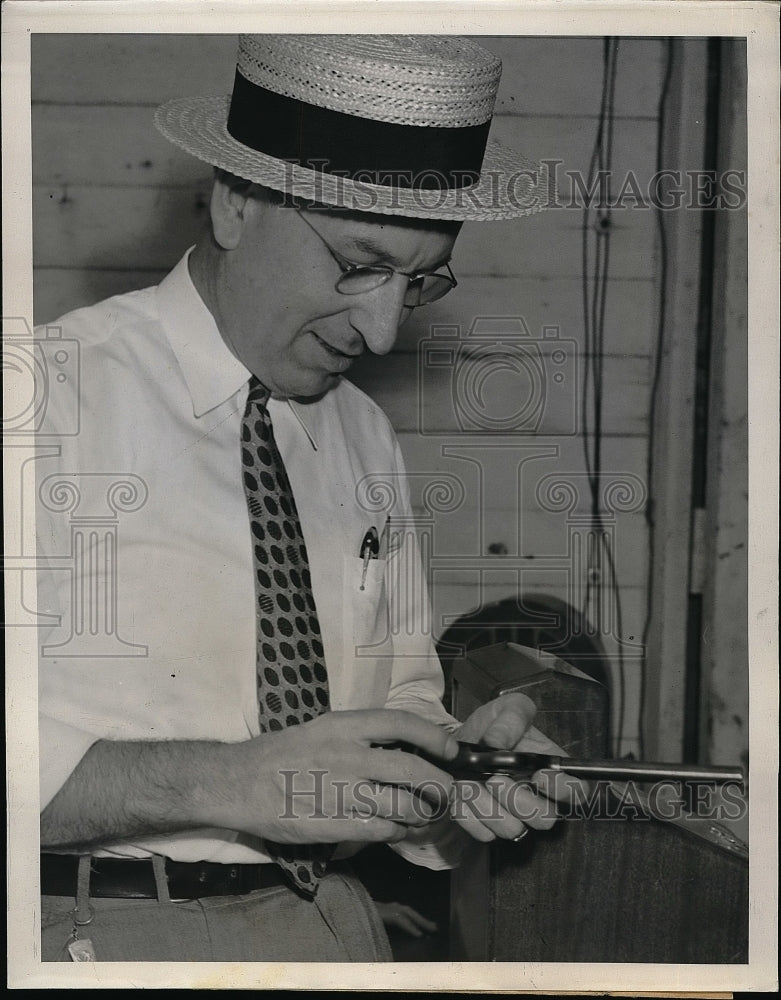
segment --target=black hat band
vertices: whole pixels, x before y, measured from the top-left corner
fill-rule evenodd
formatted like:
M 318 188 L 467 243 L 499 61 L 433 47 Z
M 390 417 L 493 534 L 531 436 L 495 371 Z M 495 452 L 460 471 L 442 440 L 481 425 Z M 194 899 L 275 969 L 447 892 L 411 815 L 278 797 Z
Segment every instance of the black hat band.
M 249 81 L 237 69 L 227 126 L 230 135 L 245 146 L 278 159 L 320 171 L 345 177 L 356 182 L 395 187 L 443 190 L 468 187 L 478 181 L 491 121 L 468 127 L 440 127 L 399 124 L 368 119 L 321 107 L 270 91 Z

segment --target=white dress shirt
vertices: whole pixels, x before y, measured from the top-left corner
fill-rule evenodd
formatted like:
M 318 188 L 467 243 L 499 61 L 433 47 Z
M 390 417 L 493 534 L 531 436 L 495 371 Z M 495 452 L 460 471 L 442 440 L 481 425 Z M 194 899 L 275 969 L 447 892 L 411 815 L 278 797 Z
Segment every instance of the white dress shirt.
M 259 734 L 255 662 L 255 600 L 251 547 L 238 441 L 250 374 L 228 349 L 188 275 L 187 254 L 159 286 L 116 297 L 60 318 L 61 338 L 78 342 L 79 376 L 53 385 L 40 441 L 57 444 L 60 455 L 36 460 L 38 481 L 39 611 L 61 616 L 61 625 L 40 629 L 41 805 L 45 807 L 95 740 L 245 740 Z M 457 724 L 441 705 L 442 675 L 430 634 L 426 634 L 427 598 L 397 439 L 381 409 L 353 385 L 344 381 L 320 399 L 311 402 L 269 401 L 269 410 L 296 500 L 307 545 L 334 710 L 388 706 L 410 710 L 451 729 Z M 208 829 L 104 845 L 99 853 L 126 856 L 160 853 L 175 859 L 232 862 L 268 860 L 261 843 L 224 830 Z M 381 532 L 389 512 L 395 530 L 388 558 L 370 561 L 362 591 L 361 539 L 372 524 Z M 427 847 L 422 862 L 436 868 L 447 864 Z M 55 437 L 58 428 L 71 428 L 78 408 L 78 434 Z

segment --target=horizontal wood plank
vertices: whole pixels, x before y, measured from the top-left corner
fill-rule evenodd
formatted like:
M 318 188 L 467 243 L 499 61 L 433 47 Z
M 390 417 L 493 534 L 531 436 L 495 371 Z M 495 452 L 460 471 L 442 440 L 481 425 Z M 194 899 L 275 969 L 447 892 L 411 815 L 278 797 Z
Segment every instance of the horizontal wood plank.
M 400 328 L 396 350 L 418 351 L 422 340 L 432 337 L 432 328 L 454 327 L 446 336 L 452 339 L 467 337 L 478 317 L 523 318 L 533 338 L 542 338 L 543 327 L 558 327 L 561 337 L 573 340 L 582 348 L 584 340 L 582 284 L 579 279 L 545 279 L 501 278 L 466 276 L 449 296 L 416 313 Z M 75 267 L 38 267 L 34 271 L 35 322 L 45 322 L 74 309 L 112 295 L 157 283 L 166 273 L 165 269 L 145 271 Z M 610 283 L 606 299 L 605 353 L 649 356 L 655 333 L 655 288 L 651 280 L 617 280 Z
M 520 576 L 510 573 L 494 577 L 484 574 L 482 580 L 477 573 L 451 575 L 435 573 L 433 580 L 432 600 L 433 614 L 432 621 L 434 636 L 439 637 L 448 626 L 460 616 L 517 594 L 547 594 L 572 603 L 573 594 L 565 574 L 531 568 L 523 570 Z M 621 614 L 621 635 L 626 643 L 636 644 L 642 635 L 646 611 L 642 588 L 622 587 L 620 592 Z M 626 661 L 635 673 L 639 670 L 637 650 L 626 649 Z M 605 633 L 605 645 L 610 644 L 610 638 L 616 630 L 610 629 Z M 617 620 L 613 608 L 612 623 Z
M 162 190 L 142 187 L 40 186 L 33 187 L 34 260 L 37 265 L 53 267 L 75 266 L 120 268 L 126 270 L 170 267 L 196 239 L 207 219 L 210 184 Z M 458 241 L 459 272 L 491 276 L 520 275 L 524 277 L 580 277 L 582 272 L 582 218 L 579 212 L 553 210 L 516 221 L 465 226 Z M 625 211 L 616 219 L 612 230 L 609 275 L 618 278 L 647 278 L 652 274 L 655 240 L 655 220 L 648 210 Z
M 468 469 L 472 452 L 488 446 L 485 442 L 459 434 L 423 436 L 414 432 L 400 432 L 398 436 L 408 470 L 437 473 Z M 546 454 L 535 459 L 535 466 L 542 476 L 563 467 L 577 474 L 585 470 L 582 437 L 562 436 L 549 437 L 535 436 L 529 439 L 512 438 L 506 442 L 496 438 L 491 444 L 500 456 L 493 461 L 496 468 L 507 464 L 503 456 L 514 448 L 535 453 L 545 450 Z M 610 436 L 603 440 L 602 466 L 613 473 L 624 472 L 633 475 L 644 475 L 648 441 L 637 437 Z M 452 450 L 463 445 L 463 456 L 456 455 Z M 588 510 L 588 504 L 576 509 Z M 486 459 L 482 456 L 481 463 Z
M 587 471 L 583 440 L 579 437 L 541 437 L 482 440 L 460 434 L 423 436 L 413 432 L 401 432 L 399 439 L 410 481 L 410 493 L 414 505 L 423 507 L 423 493 L 438 478 L 447 482 L 458 481 L 464 492 L 463 504 L 473 511 L 478 505 L 474 498 L 482 494 L 491 507 L 504 512 L 519 508 L 540 510 L 540 504 L 534 499 L 539 486 L 554 477 L 568 480 L 574 493 L 572 514 L 587 515 L 591 508 L 591 497 L 585 477 Z M 647 440 L 641 437 L 608 437 L 602 440 L 601 483 L 603 504 L 628 504 L 629 498 L 610 492 L 617 480 L 627 480 L 630 486 L 642 492 L 646 474 Z
M 233 84 L 237 46 L 237 34 L 69 34 L 33 34 L 31 53 L 31 92 L 33 101 L 135 104 L 142 103 L 153 105 L 172 98 L 202 95 L 230 94 Z
M 34 104 L 32 110 L 33 178 L 35 183 L 165 186 L 201 183 L 211 176 L 211 168 L 168 141 L 154 128 L 152 107 L 66 104 Z M 534 159 L 549 158 L 562 162 L 557 169 L 560 203 L 582 202 L 574 182 L 567 179 L 566 171 L 577 171 L 585 181 L 597 129 L 597 121 L 573 117 L 520 117 L 496 116 L 491 133 L 499 141 Z M 614 127 L 613 189 L 616 194 L 630 169 L 645 190 L 655 166 L 656 126 L 652 120 L 619 120 Z
M 478 562 L 512 566 L 520 557 L 535 561 L 535 573 L 552 560 L 559 567 L 573 551 L 569 539 L 591 530 L 591 499 L 581 439 L 537 437 L 525 441 L 493 439 L 481 442 L 461 435 L 427 437 L 403 432 L 399 438 L 407 469 L 407 480 L 419 528 L 430 533 L 432 559 L 443 569 Z M 636 438 L 607 438 L 603 443 L 602 465 L 597 494 L 620 585 L 642 586 L 646 579 L 647 530 L 644 518 L 646 441 Z M 394 484 L 379 468 L 370 483 L 392 489 Z M 491 559 L 489 546 L 502 546 L 503 553 Z M 602 575 L 608 576 L 610 568 L 605 558 Z
M 560 385 L 542 378 L 533 366 L 512 371 L 501 370 L 497 365 L 494 375 L 490 373 L 491 361 L 466 361 L 457 366 L 419 367 L 417 355 L 397 353 L 383 358 L 363 356 L 351 373 L 351 379 L 383 407 L 397 431 L 409 431 L 435 434 L 479 431 L 487 436 L 519 427 L 528 428 L 530 434 L 579 434 L 583 428 L 578 402 L 580 379 L 569 373 Z M 604 385 L 611 387 L 605 395 L 602 422 L 603 432 L 615 435 L 646 435 L 650 385 L 650 365 L 647 359 L 611 357 L 604 360 Z M 483 404 L 474 396 L 474 384 L 485 372 Z
M 603 66 L 603 38 L 583 37 L 546 37 L 490 36 L 483 39 L 484 45 L 503 60 L 502 82 L 497 107 L 500 112 L 521 113 L 598 115 L 601 101 Z M 656 117 L 663 72 L 664 40 L 649 38 L 623 38 L 619 40 L 616 69 L 615 114 Z
M 94 34 L 34 34 L 32 41 L 32 95 L 34 101 L 97 103 L 156 103 L 173 97 L 230 93 L 233 81 L 237 35 L 163 34 Z M 598 115 L 602 83 L 603 42 L 601 38 L 573 37 L 523 37 L 509 36 L 481 36 L 478 40 L 503 60 L 503 72 L 497 110 L 515 113 Z M 662 39 L 622 39 L 619 43 L 615 111 L 616 115 L 655 116 L 662 73 Z
M 519 116 L 497 115 L 492 122 L 491 136 L 502 144 L 519 152 L 533 161 L 552 161 L 548 167 L 559 189 L 557 201 L 563 205 L 582 205 L 586 198 L 583 192 L 591 189 L 588 183 L 589 166 L 599 127 L 598 120 L 575 116 Z M 651 119 L 620 119 L 614 122 L 610 168 L 611 191 L 613 199 L 618 199 L 630 171 L 641 191 L 647 192 L 656 167 L 656 122 Z M 629 187 L 624 187 L 622 201 L 627 204 L 634 200 L 629 197 Z M 567 176 L 568 172 L 577 173 L 580 184 Z M 592 203 L 596 204 L 596 198 L 592 194 Z
M 532 338 L 542 340 L 544 328 L 558 329 L 560 338 L 575 342 L 581 351 L 585 345 L 585 327 L 582 279 L 576 278 L 560 278 L 490 277 L 470 275 L 460 269 L 460 245 L 457 243 L 453 266 L 460 283 L 448 296 L 414 313 L 400 329 L 396 347 L 401 350 L 419 350 L 422 341 L 440 335 L 446 339 L 468 341 L 476 321 L 491 317 L 503 317 L 523 320 Z M 609 281 L 605 301 L 604 354 L 647 355 L 652 353 L 656 333 L 655 286 L 651 279 L 617 279 Z M 442 327 L 453 327 L 449 332 Z
M 147 106 L 43 105 L 32 107 L 33 179 L 35 183 L 75 185 L 94 184 L 111 186 L 138 185 L 151 187 L 208 184 L 212 175 L 212 167 L 181 150 L 162 135 L 153 124 L 154 109 Z
M 510 574 L 521 568 L 540 574 L 548 569 L 557 573 L 568 566 L 573 578 L 585 579 L 589 568 L 593 580 L 601 579 L 606 585 L 615 577 L 619 586 L 643 586 L 647 579 L 647 534 L 642 514 L 621 514 L 605 526 L 604 551 L 589 562 L 585 549 L 594 533 L 585 518 L 572 519 L 526 508 L 519 511 L 503 511 L 491 506 L 479 512 L 463 506 L 450 512 L 432 514 L 427 510 L 418 509 L 420 529 L 430 533 L 432 549 L 430 560 L 437 573 L 471 572 L 475 565 L 484 568 L 491 566 Z M 505 552 L 489 552 L 489 546 L 504 545 Z
M 202 189 L 176 189 L 164 191 L 140 188 L 61 187 L 63 188 L 33 188 L 34 263 L 45 266 L 77 266 L 132 270 L 152 268 L 168 269 L 199 236 L 208 217 L 209 184 L 205 184 Z
M 457 245 L 458 259 L 464 261 L 464 273 L 475 273 L 487 276 L 519 275 L 525 277 L 559 277 L 580 278 L 583 272 L 583 212 L 551 209 L 513 222 L 487 222 L 464 226 Z M 656 263 L 656 222 L 651 210 L 626 208 L 612 213 L 607 274 L 612 278 L 643 279 L 653 276 Z M 593 277 L 596 241 L 593 231 L 588 230 L 588 275 Z
M 34 324 L 49 322 L 72 310 L 95 303 L 111 296 L 157 284 L 164 276 L 167 270 L 136 271 L 108 270 L 97 268 L 35 268 L 33 274 Z

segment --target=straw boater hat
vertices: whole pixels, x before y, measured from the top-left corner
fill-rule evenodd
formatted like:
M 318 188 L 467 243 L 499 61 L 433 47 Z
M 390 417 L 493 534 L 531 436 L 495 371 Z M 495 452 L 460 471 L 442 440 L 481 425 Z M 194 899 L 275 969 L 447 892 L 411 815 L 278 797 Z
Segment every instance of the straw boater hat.
M 251 181 L 305 200 L 343 208 L 420 218 L 460 220 L 496 220 L 528 215 L 541 210 L 550 196 L 547 174 L 534 163 L 487 138 L 501 73 L 501 60 L 470 39 L 440 36 L 356 35 L 266 35 L 241 35 L 232 97 L 185 98 L 169 102 L 158 109 L 154 121 L 163 135 L 195 157 Z

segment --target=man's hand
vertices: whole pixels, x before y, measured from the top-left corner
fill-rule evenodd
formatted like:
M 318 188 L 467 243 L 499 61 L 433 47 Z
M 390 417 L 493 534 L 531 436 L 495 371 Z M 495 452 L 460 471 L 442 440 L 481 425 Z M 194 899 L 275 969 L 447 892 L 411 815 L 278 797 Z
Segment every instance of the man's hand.
M 375 902 L 375 905 L 385 926 L 389 928 L 396 928 L 413 937 L 420 938 L 426 933 L 434 933 L 437 929 L 437 924 L 424 916 L 410 906 L 395 902 Z
M 212 818 L 213 825 L 226 825 L 284 843 L 395 841 L 404 838 L 409 827 L 425 826 L 446 802 L 454 779 L 434 764 L 411 752 L 371 747 L 375 743 L 402 741 L 441 759 L 451 759 L 458 749 L 454 739 L 439 727 L 411 713 L 386 709 L 325 713 L 310 722 L 264 735 L 248 742 L 225 747 L 230 769 L 244 776 L 226 817 L 219 802 Z M 423 785 L 428 801 L 413 791 Z
M 446 805 L 454 779 L 433 763 L 408 751 L 374 748 L 372 744 L 409 744 L 437 760 L 451 759 L 457 752 L 457 743 L 445 730 L 412 713 L 384 709 L 325 713 L 310 722 L 234 744 L 211 741 L 99 741 L 90 748 L 63 787 L 41 813 L 42 846 L 54 849 L 71 849 L 206 827 L 234 830 L 284 843 L 397 841 L 403 838 L 410 828 L 424 825 Z M 412 790 L 425 784 L 423 796 Z
M 521 783 L 507 775 L 496 775 L 486 780 L 458 780 L 455 785 L 451 814 L 457 823 L 475 839 L 486 842 L 497 838 L 513 840 L 522 838 L 529 829 L 549 829 L 556 821 L 555 809 L 549 797 L 566 800 L 573 784 L 580 784 L 578 780 L 564 774 L 539 771 L 527 782 Z M 523 693 L 511 693 L 480 706 L 465 722 L 457 734 L 459 741 L 485 745 L 493 748 L 562 755 L 564 751 L 532 725 L 537 706 Z

